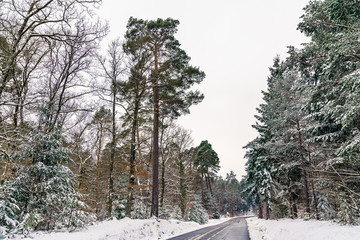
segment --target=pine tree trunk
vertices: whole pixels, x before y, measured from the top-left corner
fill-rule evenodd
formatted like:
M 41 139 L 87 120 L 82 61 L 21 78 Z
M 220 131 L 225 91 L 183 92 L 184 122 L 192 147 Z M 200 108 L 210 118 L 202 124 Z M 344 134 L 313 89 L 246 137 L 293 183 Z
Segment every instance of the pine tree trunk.
M 185 211 L 186 205 L 185 203 L 186 199 L 186 191 L 184 171 L 185 170 L 184 165 L 182 161 L 183 160 L 180 160 L 179 173 L 180 181 L 179 186 L 180 184 L 180 203 L 179 203 L 181 211 L 182 217 L 183 219 L 185 215 Z
M 266 216 L 266 220 L 270 219 L 270 210 L 269 205 L 267 200 L 265 203 Z
M 160 207 L 163 207 L 164 196 L 165 190 L 165 160 L 166 159 L 162 158 L 161 175 L 161 190 L 160 203 Z
M 158 63 L 157 54 L 158 48 L 157 50 L 157 45 L 155 42 L 154 51 L 155 63 L 155 67 L 153 85 L 153 122 L 153 170 L 152 193 L 152 199 L 151 212 L 151 216 L 155 216 L 158 217 L 159 197 L 158 181 L 159 173 L 159 100 L 158 77 Z
M 209 189 L 212 197 L 213 194 L 211 184 L 209 173 L 207 173 L 207 177 Z
M 205 174 L 201 173 L 201 182 L 200 180 L 201 191 L 202 203 L 204 206 L 205 202 L 205 198 L 204 194 L 203 181 L 204 176 L 203 175 Z
M 163 145 L 163 136 L 165 128 L 163 127 L 161 127 L 161 133 L 160 142 L 161 146 L 160 149 L 162 162 L 161 165 L 161 186 L 160 203 L 160 207 L 163 207 L 164 198 L 165 190 L 165 159 L 164 152 L 165 148 L 164 150 L 162 143 Z
M 261 220 L 263 218 L 263 214 L 262 201 L 260 196 L 258 194 L 258 200 L 259 198 L 258 203 L 258 207 L 259 211 L 258 216 Z
M 310 206 L 309 191 L 308 182 L 307 169 L 303 152 L 302 136 L 300 131 L 300 127 L 299 120 L 296 120 L 297 131 L 298 133 L 299 151 L 303 172 L 303 181 L 304 187 L 305 201 L 305 205 L 306 213 L 310 214 Z
M 128 194 L 126 208 L 126 217 L 130 217 L 131 210 L 132 206 L 133 196 L 135 182 L 135 178 L 136 152 L 136 141 L 137 125 L 138 119 L 139 101 L 140 100 L 136 99 L 134 109 L 134 113 L 131 132 L 131 140 L 130 155 L 130 159 L 129 163 L 130 163 L 129 175 L 129 179 Z

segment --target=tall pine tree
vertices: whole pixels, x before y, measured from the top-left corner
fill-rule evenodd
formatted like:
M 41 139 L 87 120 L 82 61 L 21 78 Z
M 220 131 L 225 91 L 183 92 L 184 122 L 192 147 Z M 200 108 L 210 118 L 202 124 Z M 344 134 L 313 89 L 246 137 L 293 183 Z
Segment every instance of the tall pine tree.
M 152 64 L 150 68 L 150 81 L 148 87 L 151 93 L 153 112 L 153 151 L 152 155 L 153 165 L 152 198 L 151 216 L 158 216 L 159 202 L 159 191 L 158 187 L 159 169 L 159 118 L 160 114 L 170 115 L 176 117 L 189 112 L 189 107 L 193 104 L 200 103 L 204 96 L 197 91 L 191 91 L 190 87 L 196 83 L 200 83 L 204 78 L 205 74 L 197 68 L 189 65 L 190 58 L 185 51 L 180 48 L 180 43 L 175 37 L 179 21 L 170 18 L 166 19 L 148 20 L 137 19 L 131 17 L 128 22 L 126 36 L 126 48 L 131 49 L 143 49 L 150 57 Z

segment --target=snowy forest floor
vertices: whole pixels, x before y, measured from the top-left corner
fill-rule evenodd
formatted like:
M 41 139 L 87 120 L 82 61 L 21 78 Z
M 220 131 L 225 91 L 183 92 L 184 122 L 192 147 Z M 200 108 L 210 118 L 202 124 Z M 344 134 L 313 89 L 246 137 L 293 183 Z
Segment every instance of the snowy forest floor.
M 305 221 L 301 219 L 291 220 L 293 219 L 267 220 L 259 219 L 254 217 L 252 218 L 247 218 L 247 222 L 251 240 L 356 240 L 360 239 L 360 226 L 341 225 L 333 222 L 325 221 L 319 221 L 313 220 Z
M 229 218 L 213 219 L 209 220 L 208 224 L 200 225 L 194 222 L 186 222 L 175 220 L 170 220 L 152 219 L 142 220 L 125 218 L 121 220 L 115 220 L 99 222 L 77 231 L 71 232 L 54 232 L 50 233 L 42 232 L 35 232 L 26 237 L 18 235 L 9 239 L 36 240 L 111 240 L 152 240 L 165 239 L 188 232 L 190 232 L 205 227 L 222 223 L 230 219 Z

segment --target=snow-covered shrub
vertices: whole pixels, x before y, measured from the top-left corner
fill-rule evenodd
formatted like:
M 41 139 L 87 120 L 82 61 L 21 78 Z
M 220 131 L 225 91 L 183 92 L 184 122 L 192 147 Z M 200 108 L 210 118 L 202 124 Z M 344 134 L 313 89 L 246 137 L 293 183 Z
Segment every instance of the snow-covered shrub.
M 206 191 L 204 195 L 204 208 L 207 210 L 215 210 L 216 206 L 215 200 L 214 198 L 209 191 Z
M 162 219 L 169 219 L 171 216 L 169 212 L 169 207 L 165 206 L 161 207 L 159 209 L 159 218 Z
M 176 206 L 175 207 L 171 215 L 171 218 L 179 220 L 183 220 L 181 209 L 178 205 Z
M 200 224 L 204 224 L 208 222 L 209 218 L 208 214 L 204 207 L 197 201 L 193 201 L 192 204 L 192 206 L 189 213 L 188 218 L 189 221 L 193 221 L 198 223 Z
M 146 219 L 148 218 L 147 207 L 143 202 L 141 199 L 135 199 L 133 203 L 133 208 L 131 212 L 131 218 L 134 219 Z
M 220 219 L 220 213 L 216 210 L 213 214 L 213 219 Z
M 61 165 L 47 166 L 40 161 L 32 166 L 24 168 L 20 176 L 14 181 L 13 186 L 16 191 L 16 196 L 21 210 L 30 212 L 30 215 L 25 215 L 22 220 L 24 229 L 31 230 L 44 230 L 64 228 L 74 228 L 83 226 L 87 215 L 83 210 L 85 205 L 79 200 L 80 196 L 74 189 L 72 179 L 72 173 L 69 168 Z
M 125 217 L 126 213 L 126 200 L 122 200 L 120 201 L 114 201 L 113 203 L 112 212 L 112 216 L 116 218 L 117 219 L 121 219 Z
M 340 192 L 339 197 L 341 201 L 340 202 L 340 211 L 338 211 L 337 216 L 340 220 L 342 222 L 346 224 L 354 224 L 359 215 L 358 211 L 355 211 L 355 209 L 352 205 L 352 203 L 348 196 L 343 192 Z
M 3 236 L 8 233 L 13 229 L 17 227 L 19 223 L 18 220 L 17 215 L 19 214 L 19 210 L 20 210 L 16 203 L 16 201 L 13 197 L 12 192 L 9 188 L 5 182 L 4 186 L 0 186 L 0 236 Z
M 22 228 L 25 233 L 32 231 L 36 228 L 41 221 L 42 219 L 40 214 L 38 214 L 34 209 L 31 213 L 27 213 L 23 218 L 23 220 L 21 223 Z
M 318 194 L 318 206 L 317 206 L 320 213 L 320 216 L 325 219 L 330 219 L 335 218 L 336 214 L 336 213 L 330 203 L 328 198 L 324 195 L 322 194 Z
M 18 175 L 11 184 L 16 202 L 20 209 L 20 213 L 23 230 L 47 230 L 63 228 L 73 228 L 83 226 L 87 215 L 83 210 L 85 206 L 80 200 L 80 194 L 75 190 L 74 183 L 74 176 L 71 170 L 65 164 L 72 161 L 69 156 L 69 150 L 63 146 L 63 139 L 59 130 L 52 127 L 47 114 L 51 114 L 45 108 L 40 113 L 38 127 L 30 134 L 27 142 L 22 146 L 22 150 L 18 157 L 31 163 L 18 171 Z
M 121 219 L 125 218 L 126 214 L 126 209 L 128 193 L 127 190 L 128 179 L 120 178 L 116 183 L 116 187 L 115 187 L 113 195 L 112 194 L 113 199 L 112 210 L 112 217 L 114 217 L 117 219 Z

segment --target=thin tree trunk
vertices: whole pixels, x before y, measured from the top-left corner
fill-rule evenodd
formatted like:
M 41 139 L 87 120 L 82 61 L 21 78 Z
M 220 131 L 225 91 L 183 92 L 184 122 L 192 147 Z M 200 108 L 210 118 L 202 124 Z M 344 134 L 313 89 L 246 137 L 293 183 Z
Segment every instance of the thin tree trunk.
M 183 219 L 185 215 L 185 211 L 186 205 L 185 206 L 186 197 L 186 189 L 184 175 L 185 168 L 183 163 L 181 159 L 180 160 L 179 168 L 180 186 L 180 206 L 182 217 Z
M 113 81 L 113 87 L 112 91 L 113 95 L 112 104 L 112 134 L 111 149 L 110 158 L 109 175 L 108 202 L 107 217 L 110 218 L 112 214 L 112 198 L 114 190 L 113 178 L 112 173 L 113 175 L 114 161 L 115 155 L 116 135 L 116 123 L 115 119 L 116 111 L 116 88 L 114 80 Z
M 25 97 L 24 95 L 21 99 L 20 104 L 20 124 L 22 125 L 24 122 L 24 109 Z M 26 94 L 27 90 L 26 92 L 25 90 L 25 96 Z
M 211 195 L 212 197 L 213 194 L 211 184 L 209 173 L 207 173 L 207 176 L 209 188 Z
M 133 121 L 132 124 L 131 137 L 130 158 L 129 182 L 128 191 L 127 203 L 126 208 L 126 216 L 129 217 L 131 212 L 133 198 L 133 194 L 135 182 L 135 174 L 136 146 L 136 137 L 137 129 L 138 115 L 139 103 L 137 99 L 135 102 Z
M 154 49 L 155 65 L 155 69 L 154 74 L 155 74 L 153 82 L 154 86 L 153 87 L 153 124 L 153 170 L 152 193 L 152 199 L 151 212 L 151 216 L 155 216 L 158 217 L 159 197 L 158 181 L 159 173 L 159 100 L 158 77 L 158 71 L 157 44 L 155 43 Z
M 293 193 L 291 193 L 292 204 L 291 209 L 292 207 L 292 211 L 293 217 L 291 218 L 297 218 L 298 216 L 297 211 L 297 207 L 296 202 L 295 202 Z
M 99 195 L 100 197 L 99 190 L 100 166 L 101 155 L 102 137 L 102 127 L 100 128 L 99 137 L 98 152 L 97 157 L 96 174 L 96 216 L 99 217 Z
M 290 191 L 289 198 L 289 204 L 290 214 L 290 218 L 294 219 L 292 218 L 294 218 L 293 213 L 292 205 L 293 203 L 292 199 L 292 195 Z
M 161 128 L 161 135 L 160 140 L 161 148 L 160 146 L 161 152 L 161 157 L 162 161 L 161 166 L 161 186 L 160 203 L 160 207 L 163 207 L 164 196 L 165 192 L 165 162 L 166 160 L 164 155 L 165 148 L 163 142 L 163 136 L 165 128 L 163 125 Z
M 78 183 L 78 188 L 81 193 L 85 185 L 84 183 L 85 181 L 85 176 L 84 178 L 85 172 L 85 170 L 82 163 L 80 163 L 79 175 L 78 180 L 79 178 Z
M 204 174 L 206 186 L 206 189 L 209 190 L 210 186 L 209 188 L 209 184 L 207 174 Z
M 300 125 L 299 120 L 296 120 L 296 124 L 298 133 L 299 151 L 302 166 L 303 170 L 303 182 L 304 186 L 305 202 L 305 208 L 307 213 L 310 214 L 310 207 L 309 192 L 308 181 L 307 170 L 305 162 L 305 159 L 303 154 L 302 137 L 300 130 Z
M 161 176 L 161 190 L 160 203 L 160 207 L 163 207 L 164 196 L 165 192 L 165 160 L 163 157 L 162 162 L 161 171 L 162 169 Z
M 309 168 L 309 176 L 311 184 L 313 198 L 314 202 L 314 206 L 315 210 L 316 218 L 318 220 L 320 219 L 319 215 L 318 206 L 318 201 L 316 195 L 314 184 L 313 174 L 312 167 L 311 158 L 310 147 L 308 144 L 308 152 Z
M 205 203 L 205 199 L 203 185 L 203 181 L 204 175 L 205 174 L 201 173 L 201 182 L 200 180 L 201 192 L 202 202 L 203 206 Z
M 19 107 L 20 103 L 19 105 L 19 100 L 17 100 L 17 102 L 15 106 L 13 117 L 13 122 L 15 129 L 18 125 L 18 120 L 20 105 Z

